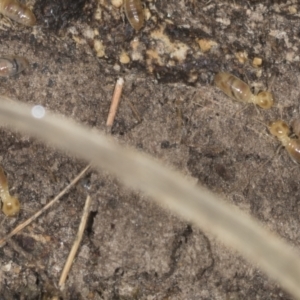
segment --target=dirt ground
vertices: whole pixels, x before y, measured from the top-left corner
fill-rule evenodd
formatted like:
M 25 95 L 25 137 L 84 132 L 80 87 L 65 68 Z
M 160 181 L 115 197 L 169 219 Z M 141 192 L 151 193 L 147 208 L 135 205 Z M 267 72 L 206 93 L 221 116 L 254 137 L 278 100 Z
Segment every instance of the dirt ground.
M 132 29 L 121 10 L 112 6 L 110 1 L 39 0 L 31 3 L 39 25 L 29 29 L 3 18 L 0 23 L 1 55 L 23 55 L 30 61 L 31 66 L 21 74 L 8 78 L 0 78 L 0 94 L 31 104 L 40 104 L 47 108 L 95 128 L 104 130 L 114 86 L 118 77 L 124 77 L 125 83 L 122 100 L 112 131 L 114 139 L 152 155 L 215 192 L 262 222 L 265 227 L 275 232 L 296 248 L 300 246 L 299 191 L 300 170 L 283 148 L 277 152 L 280 142 L 270 135 L 266 126 L 271 120 L 282 119 L 289 123 L 299 117 L 299 74 L 300 6 L 297 1 L 238 1 L 196 0 L 144 1 L 147 19 L 143 28 L 138 32 Z M 128 189 L 107 173 L 92 171 L 55 206 L 0 249 L 0 281 L 1 299 L 84 299 L 145 300 L 192 299 L 293 299 L 260 271 L 259 266 L 252 265 L 231 250 L 225 247 L 212 236 L 155 205 L 143 194 Z M 2 236 L 40 209 L 72 180 L 87 163 L 60 152 L 32 138 L 1 128 L 0 161 L 7 173 L 12 194 L 18 195 L 23 209 L 17 218 L 0 217 Z M 213 77 L 219 70 L 230 72 L 247 82 L 255 92 L 269 88 L 274 93 L 275 105 L 271 110 L 262 110 L 251 104 L 244 104 L 230 99 L 213 85 Z M 87 229 L 77 256 L 67 280 L 64 292 L 59 291 L 57 283 L 77 231 L 87 193 L 91 195 L 93 201 Z M 254 67 L 252 63 L 254 57 L 262 58 L 262 67 Z M 207 41 L 211 49 L 200 48 Z

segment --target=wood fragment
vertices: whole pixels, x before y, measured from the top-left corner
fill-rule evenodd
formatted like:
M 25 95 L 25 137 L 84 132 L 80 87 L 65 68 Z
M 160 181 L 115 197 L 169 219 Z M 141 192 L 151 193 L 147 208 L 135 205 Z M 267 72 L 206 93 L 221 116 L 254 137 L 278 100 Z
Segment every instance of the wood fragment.
M 77 235 L 76 236 L 72 247 L 68 257 L 67 259 L 59 281 L 59 287 L 63 290 L 66 280 L 67 276 L 69 272 L 74 259 L 81 242 L 86 225 L 89 213 L 89 209 L 91 204 L 91 198 L 88 194 L 86 200 L 81 221 L 79 226 Z
M 122 91 L 124 84 L 124 79 L 120 77 L 117 81 L 115 86 L 114 93 L 112 99 L 110 108 L 106 124 L 107 128 L 107 131 L 110 132 L 114 122 L 115 117 L 119 104 L 121 97 Z
M 16 234 L 22 230 L 31 223 L 52 206 L 64 195 L 83 177 L 89 169 L 91 165 L 89 165 L 83 169 L 72 181 L 68 186 L 67 186 L 53 199 L 40 210 L 24 222 L 19 225 L 13 230 L 8 234 L 0 240 L 0 247 L 2 247 L 6 242 L 9 239 Z

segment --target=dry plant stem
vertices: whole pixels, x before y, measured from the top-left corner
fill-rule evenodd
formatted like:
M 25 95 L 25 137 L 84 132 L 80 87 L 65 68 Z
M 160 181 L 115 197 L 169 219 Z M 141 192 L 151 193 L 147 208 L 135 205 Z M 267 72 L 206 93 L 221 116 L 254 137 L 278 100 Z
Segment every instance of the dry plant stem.
M 128 103 L 134 115 L 138 122 L 139 124 L 142 120 L 142 119 L 139 113 L 135 107 L 132 103 L 127 97 L 126 100 Z
M 104 168 L 118 176 L 131 187 L 140 189 L 153 197 L 159 204 L 169 208 L 180 216 L 202 228 L 210 231 L 219 237 L 223 242 L 232 247 L 256 264 L 270 276 L 275 279 L 296 298 L 300 300 L 300 256 L 286 243 L 282 239 L 268 231 L 256 221 L 236 208 L 222 201 L 220 197 L 199 186 L 195 186 L 183 176 L 165 167 L 159 162 L 150 157 L 132 149 L 120 146 L 111 139 L 65 118 L 48 113 L 41 119 L 35 119 L 31 114 L 31 107 L 0 96 L 0 124 L 9 126 L 25 133 L 29 133 L 61 149 L 65 150 L 89 161 L 99 168 Z
M 75 240 L 68 257 L 63 270 L 58 284 L 61 289 L 61 291 L 64 287 L 65 282 L 76 254 L 82 239 L 89 213 L 89 209 L 91 204 L 91 198 L 88 194 L 85 204 L 82 217 L 81 220 Z
M 91 166 L 89 165 L 83 169 L 72 181 L 69 185 L 65 188 L 52 200 L 41 209 L 28 219 L 26 221 L 19 225 L 13 230 L 8 234 L 0 240 L 0 248 L 4 245 L 7 240 L 19 232 L 31 223 L 52 206 L 64 195 L 84 176 Z
M 121 98 L 122 90 L 124 85 L 124 81 L 123 78 L 119 78 L 116 83 L 112 100 L 106 124 L 108 132 L 109 131 L 110 131 L 112 127 L 115 117 L 119 104 Z

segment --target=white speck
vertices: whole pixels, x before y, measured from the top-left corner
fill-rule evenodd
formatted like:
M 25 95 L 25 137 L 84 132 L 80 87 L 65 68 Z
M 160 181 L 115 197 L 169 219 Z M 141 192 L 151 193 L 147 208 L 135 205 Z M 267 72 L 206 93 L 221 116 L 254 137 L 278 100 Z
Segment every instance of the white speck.
M 3 271 L 9 272 L 11 270 L 12 266 L 12 261 L 10 261 L 10 262 L 2 267 Z
M 41 105 L 36 105 L 32 108 L 31 112 L 33 117 L 40 119 L 44 117 L 45 113 L 45 108 Z

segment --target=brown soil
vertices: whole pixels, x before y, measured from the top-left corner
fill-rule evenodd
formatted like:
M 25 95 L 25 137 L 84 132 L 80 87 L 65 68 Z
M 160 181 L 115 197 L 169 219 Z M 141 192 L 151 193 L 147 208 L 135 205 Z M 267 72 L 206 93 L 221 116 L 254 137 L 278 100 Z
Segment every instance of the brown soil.
M 38 0 L 32 8 L 38 19 L 38 27 L 28 28 L 2 20 L 0 33 L 1 55 L 21 55 L 28 58 L 32 66 L 20 74 L 10 78 L 0 78 L 0 94 L 31 104 L 41 104 L 49 109 L 101 130 L 105 130 L 105 124 L 116 79 L 121 76 L 125 79 L 123 97 L 112 131 L 116 140 L 133 146 L 158 158 L 199 182 L 258 219 L 268 228 L 296 247 L 300 245 L 299 188 L 300 169 L 283 149 L 274 155 L 280 143 L 268 133 L 266 125 L 272 120 L 281 118 L 289 123 L 299 116 L 299 60 L 300 6 L 297 1 L 236 1 L 198 0 L 144 1 L 151 16 L 137 34 L 131 27 L 121 11 L 113 7 L 109 1 L 46 1 Z M 108 174 L 92 171 L 54 207 L 0 249 L 0 281 L 1 299 L 70 299 L 146 299 L 210 299 L 292 299 L 270 280 L 257 268 L 221 244 L 212 236 L 153 204 L 143 194 L 129 190 Z M 0 161 L 8 175 L 11 193 L 19 196 L 23 209 L 18 217 L 10 219 L 1 217 L 1 234 L 5 234 L 38 210 L 70 182 L 86 164 L 36 140 L 1 128 Z M 213 76 L 220 70 L 230 72 L 247 82 L 255 92 L 269 87 L 275 95 L 275 107 L 267 111 L 231 100 L 212 85 Z M 79 251 L 68 278 L 64 293 L 58 290 L 57 283 L 77 230 L 87 192 L 92 196 L 93 203 L 88 226 Z M 203 53 L 199 46 L 199 40 L 208 40 L 215 43 L 210 50 Z M 262 68 L 252 67 L 253 57 L 263 58 Z M 130 57 L 129 64 L 121 64 L 119 60 L 122 53 Z M 136 108 L 141 120 L 137 118 L 131 109 L 128 100 Z M 236 58 L 246 51 L 248 58 L 244 62 Z

